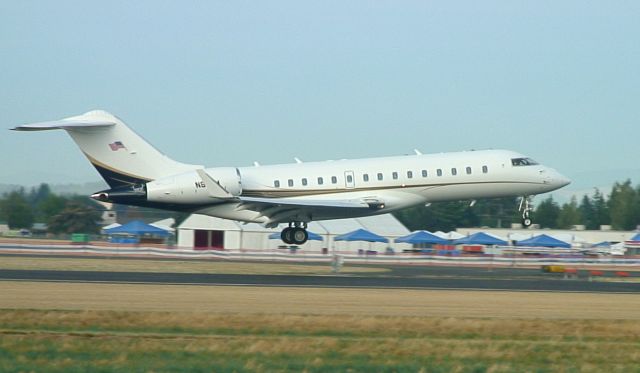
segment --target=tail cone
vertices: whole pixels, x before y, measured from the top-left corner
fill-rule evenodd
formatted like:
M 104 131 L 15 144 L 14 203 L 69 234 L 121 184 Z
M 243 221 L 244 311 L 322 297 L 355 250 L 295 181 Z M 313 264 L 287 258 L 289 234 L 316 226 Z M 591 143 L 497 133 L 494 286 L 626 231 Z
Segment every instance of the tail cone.
M 147 197 L 146 185 L 142 184 L 134 184 L 97 192 L 91 195 L 93 199 L 104 202 L 123 203 L 125 204 L 133 202 L 146 201 Z

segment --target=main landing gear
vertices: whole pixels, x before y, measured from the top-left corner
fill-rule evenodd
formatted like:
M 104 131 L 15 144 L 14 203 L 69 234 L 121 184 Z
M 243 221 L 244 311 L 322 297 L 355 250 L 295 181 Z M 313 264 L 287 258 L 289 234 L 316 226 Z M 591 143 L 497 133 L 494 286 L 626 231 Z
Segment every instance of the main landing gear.
M 532 221 L 530 217 L 530 214 L 533 209 L 529 196 L 523 196 L 520 202 L 519 211 L 522 211 L 522 224 L 524 227 L 528 227 L 532 225 Z
M 281 237 L 282 241 L 286 244 L 301 245 L 307 242 L 308 239 L 307 224 L 303 222 L 293 222 L 289 223 L 289 227 L 284 228 L 281 233 Z

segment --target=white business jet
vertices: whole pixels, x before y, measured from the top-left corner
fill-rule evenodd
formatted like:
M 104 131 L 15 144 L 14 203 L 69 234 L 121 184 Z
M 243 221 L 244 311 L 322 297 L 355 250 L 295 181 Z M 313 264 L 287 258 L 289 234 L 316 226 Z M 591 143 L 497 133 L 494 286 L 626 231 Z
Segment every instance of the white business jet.
M 417 205 L 440 201 L 465 200 L 499 197 L 522 197 L 520 204 L 524 226 L 530 226 L 530 196 L 555 190 L 569 184 L 570 180 L 553 169 L 546 167 L 523 155 L 508 150 L 491 150 L 430 154 L 422 154 L 388 157 L 317 162 L 300 162 L 290 164 L 243 167 L 220 167 L 208 168 L 174 161 L 153 147 L 112 114 L 98 110 L 60 120 L 18 126 L 13 130 L 30 131 L 65 129 L 111 188 L 95 193 L 90 197 L 102 201 L 202 214 L 240 221 L 261 223 L 268 227 L 275 227 L 281 223 L 289 224 L 282 230 L 281 237 L 286 244 L 304 244 L 307 240 L 307 224 L 314 220 L 337 219 L 382 214 Z

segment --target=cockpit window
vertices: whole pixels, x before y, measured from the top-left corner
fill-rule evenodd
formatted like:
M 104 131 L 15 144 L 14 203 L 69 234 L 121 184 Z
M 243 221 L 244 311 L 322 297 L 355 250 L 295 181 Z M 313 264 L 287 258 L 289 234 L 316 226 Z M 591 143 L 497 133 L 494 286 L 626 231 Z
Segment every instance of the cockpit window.
M 512 158 L 511 161 L 513 166 L 525 166 L 538 165 L 539 163 L 530 158 Z

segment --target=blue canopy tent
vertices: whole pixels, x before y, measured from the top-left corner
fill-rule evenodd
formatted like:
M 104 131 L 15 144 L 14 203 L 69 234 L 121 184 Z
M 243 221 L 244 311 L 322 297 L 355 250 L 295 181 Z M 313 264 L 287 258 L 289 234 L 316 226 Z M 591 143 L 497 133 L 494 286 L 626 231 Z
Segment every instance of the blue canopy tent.
M 387 243 L 388 239 L 363 229 L 357 229 L 357 230 L 344 234 L 336 236 L 333 241 L 355 241 L 376 242 L 380 242 Z
M 478 232 L 463 238 L 453 241 L 454 244 L 459 245 L 508 245 L 507 241 L 502 240 L 487 234 L 483 232 Z
M 568 243 L 554 238 L 545 234 L 541 234 L 541 235 L 533 237 L 529 239 L 518 241 L 516 242 L 516 246 L 537 247 L 546 247 L 553 248 L 557 247 L 564 248 L 571 248 L 571 245 Z
M 447 240 L 439 237 L 429 232 L 421 230 L 423 231 L 417 231 L 405 236 L 399 237 L 394 240 L 397 243 L 422 244 L 447 244 L 450 242 Z
M 161 236 L 165 237 L 169 235 L 169 232 L 165 230 L 145 223 L 139 220 L 133 220 L 123 225 L 105 230 L 104 232 L 109 235 L 116 234 L 144 235 L 146 234 L 151 235 Z
M 308 231 L 307 230 L 308 236 L 308 240 L 310 240 L 323 241 L 323 237 L 318 234 Z M 267 237 L 270 239 L 281 239 L 281 234 L 280 232 L 276 232 L 271 234 Z
M 369 242 L 369 250 L 366 251 L 367 255 L 370 253 L 373 254 L 378 253 L 371 248 L 371 244 L 377 242 L 388 243 L 388 239 L 384 237 L 378 235 L 364 229 L 357 229 L 357 230 L 340 235 L 334 237 L 334 241 L 360 241 Z M 364 250 L 360 249 L 358 251 L 360 255 L 365 252 Z
M 640 241 L 640 233 L 637 233 L 637 234 L 633 236 L 633 237 L 626 241 Z
M 148 236 L 165 238 L 171 234 L 168 231 L 145 223 L 139 220 L 133 220 L 123 225 L 104 230 L 104 233 L 108 235 L 125 236 L 136 236 L 136 239 L 111 238 L 111 242 L 120 243 L 138 243 L 141 236 Z

